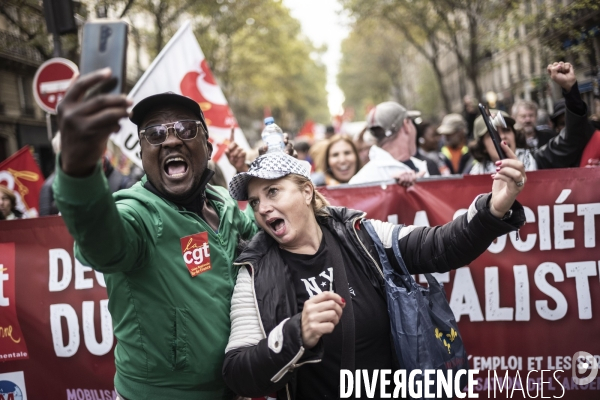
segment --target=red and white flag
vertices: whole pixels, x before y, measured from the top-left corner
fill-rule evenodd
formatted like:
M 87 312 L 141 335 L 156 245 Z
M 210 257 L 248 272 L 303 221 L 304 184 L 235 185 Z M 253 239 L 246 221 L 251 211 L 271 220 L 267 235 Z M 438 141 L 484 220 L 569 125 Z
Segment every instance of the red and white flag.
M 214 78 L 188 20 L 177 32 L 167 44 L 139 80 L 128 96 L 133 100 L 135 104 L 148 96 L 169 91 L 187 96 L 198 102 L 205 116 L 209 131 L 209 139 L 213 144 L 212 160 L 216 162 L 223 171 L 228 180 L 235 174 L 235 170 L 228 162 L 223 153 L 229 143 L 231 127 L 235 126 L 235 141 L 243 148 L 248 149 L 249 145 L 243 133 L 239 127 L 224 95 Z M 119 146 L 125 155 L 142 168 L 142 164 L 139 155 L 140 147 L 137 132 L 137 127 L 126 118 L 121 123 L 121 131 L 111 137 L 113 142 Z
M 31 153 L 29 146 L 25 146 L 0 164 L 0 184 L 7 187 L 12 190 L 16 198 L 16 208 L 23 213 L 25 218 L 39 216 L 39 198 L 40 192 L 45 180 L 38 166 Z

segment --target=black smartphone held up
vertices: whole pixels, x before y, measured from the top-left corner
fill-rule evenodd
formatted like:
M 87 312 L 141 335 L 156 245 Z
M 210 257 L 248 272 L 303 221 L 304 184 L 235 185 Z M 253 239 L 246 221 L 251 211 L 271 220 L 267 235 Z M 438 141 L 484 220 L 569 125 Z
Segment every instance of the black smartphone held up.
M 492 140 L 500 160 L 507 158 L 505 154 L 501 147 L 501 139 L 495 127 L 490 118 L 489 112 L 486 109 L 480 102 L 478 107 L 485 123 L 488 131 Z
M 108 81 L 93 88 L 86 94 L 86 98 L 102 93 L 119 94 L 124 92 L 125 86 L 128 24 L 122 21 L 99 20 L 101 21 L 86 22 L 83 29 L 82 49 L 80 63 L 80 72 L 83 75 L 109 66 L 112 72 L 112 78 Z

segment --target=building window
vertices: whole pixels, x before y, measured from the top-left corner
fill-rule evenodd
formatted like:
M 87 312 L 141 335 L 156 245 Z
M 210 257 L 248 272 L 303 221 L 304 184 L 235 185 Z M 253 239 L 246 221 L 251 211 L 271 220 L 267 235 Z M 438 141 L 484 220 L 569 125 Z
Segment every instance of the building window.
M 532 76 L 535 75 L 536 68 L 535 67 L 535 51 L 533 48 L 529 48 L 529 52 L 528 50 L 529 55 L 529 59 L 530 73 Z
M 0 162 L 1 162 L 7 158 L 7 154 L 8 148 L 7 140 L 5 137 L 1 136 L 0 137 Z
M 8 139 L 0 134 L 0 163 L 8 158 Z
M 20 106 L 22 115 L 30 117 L 35 117 L 35 112 L 33 102 L 33 94 L 32 90 L 33 86 L 32 78 L 28 77 L 18 76 L 17 80 L 19 95 Z

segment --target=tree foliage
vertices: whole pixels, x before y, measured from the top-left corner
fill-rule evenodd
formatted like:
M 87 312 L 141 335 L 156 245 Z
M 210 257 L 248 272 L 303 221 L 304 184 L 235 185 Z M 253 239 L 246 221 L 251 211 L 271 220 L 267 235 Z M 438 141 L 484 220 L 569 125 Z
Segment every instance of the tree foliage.
M 397 41 L 406 41 L 416 48 L 425 59 L 429 61 L 435 73 L 445 110 L 450 111 L 450 101 L 443 80 L 442 70 L 440 64 L 440 36 L 442 26 L 439 22 L 439 18 L 429 5 L 429 2 L 414 2 L 410 0 L 341 0 L 345 7 L 356 18 L 357 22 L 364 20 L 372 20 L 377 24 L 384 22 L 393 28 L 397 35 Z
M 445 88 L 443 70 L 441 63 L 443 54 L 452 54 L 470 82 L 476 97 L 480 98 L 482 90 L 479 86 L 480 61 L 488 56 L 496 25 L 503 21 L 506 12 L 515 6 L 511 0 L 431 0 L 425 1 L 403 0 L 341 0 L 345 7 L 357 20 L 372 19 L 379 22 L 385 21 L 393 27 L 401 37 L 415 47 L 424 58 L 428 60 L 436 78 L 445 111 L 450 111 L 450 100 Z
M 342 44 L 342 58 L 337 81 L 345 96 L 345 107 L 353 108 L 357 118 L 362 119 L 370 107 L 384 101 L 392 100 L 400 103 L 408 108 L 420 110 L 427 119 L 436 118 L 442 106 L 435 76 L 428 62 L 391 26 L 386 21 L 357 20 L 350 34 Z
M 402 89 L 403 71 L 402 64 L 407 45 L 387 23 L 378 23 L 373 20 L 358 20 L 349 36 L 341 43 L 342 56 L 339 73 L 337 78 L 338 84 L 344 93 L 345 99 L 344 107 L 352 107 L 360 118 L 367 108 L 381 102 L 392 99 L 404 104 Z
M 192 19 L 196 37 L 214 74 L 230 103 L 238 122 L 250 138 L 258 136 L 264 111 L 268 108 L 282 128 L 291 131 L 298 130 L 307 118 L 326 123 L 329 117 L 326 101 L 326 68 L 320 61 L 321 49 L 316 48 L 302 36 L 299 22 L 291 17 L 288 9 L 276 0 L 215 0 L 199 2 L 192 0 L 137 0 L 129 8 L 135 38 L 155 57 L 184 20 Z M 125 1 L 113 2 L 115 8 L 123 9 Z M 153 23 L 145 26 L 135 22 L 150 19 Z
M 82 21 L 91 15 L 126 19 L 130 24 L 133 45 L 138 49 L 138 54 L 145 53 L 153 60 L 185 20 L 192 20 L 196 36 L 209 64 L 231 105 L 239 123 L 247 134 L 258 136 L 262 123 L 263 112 L 268 107 L 281 127 L 292 132 L 300 128 L 307 118 L 326 124 L 329 120 L 326 96 L 326 69 L 320 59 L 324 49 L 319 49 L 302 36 L 299 22 L 291 17 L 289 10 L 278 0 L 105 0 L 97 2 L 85 0 L 76 11 Z M 35 0 L 8 0 L 0 2 L 0 14 L 9 22 L 12 30 L 38 51 L 43 59 L 52 58 L 52 41 L 46 30 L 40 2 Z M 79 50 L 76 35 L 62 38 L 64 55 L 77 63 Z M 138 57 L 138 68 L 141 76 L 143 66 Z
M 11 47 L 23 44 L 34 49 L 38 53 L 42 61 L 51 58 L 53 54 L 52 43 L 46 31 L 46 25 L 43 15 L 43 10 L 40 2 L 33 0 L 6 0 L 0 2 L 0 15 L 8 22 L 8 33 L 14 35 L 16 40 L 21 43 L 2 43 L 9 51 Z M 77 48 L 76 35 L 67 35 L 65 39 L 63 49 L 67 56 L 72 56 L 76 54 Z M 38 59 L 32 61 L 40 62 Z
M 247 126 L 252 119 L 262 116 L 264 108 L 268 107 L 280 125 L 292 131 L 301 127 L 305 119 L 312 119 L 324 123 L 330 120 L 326 102 L 326 68 L 319 60 L 323 49 L 318 49 L 301 36 L 301 28 L 299 22 L 291 17 L 288 9 L 279 2 L 271 0 L 238 0 L 234 2 L 221 2 L 221 6 L 208 17 L 200 19 L 196 25 L 196 35 L 208 61 L 229 100 L 240 123 Z
M 592 0 L 572 0 L 568 5 L 558 4 L 539 4 L 538 12 L 530 16 L 525 22 L 531 26 L 536 26 L 535 33 L 554 60 L 569 58 L 579 64 L 590 65 L 595 74 L 600 63 L 600 56 L 594 47 L 594 37 L 599 35 L 600 17 L 600 2 Z

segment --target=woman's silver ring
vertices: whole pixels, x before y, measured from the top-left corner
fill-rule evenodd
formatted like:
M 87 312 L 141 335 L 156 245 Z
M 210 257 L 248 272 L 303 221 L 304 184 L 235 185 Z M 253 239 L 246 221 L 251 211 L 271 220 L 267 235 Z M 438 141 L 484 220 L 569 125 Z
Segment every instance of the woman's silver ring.
M 522 180 L 516 183 L 517 188 L 518 187 L 520 187 L 524 186 L 525 182 L 525 181 L 523 178 Z

